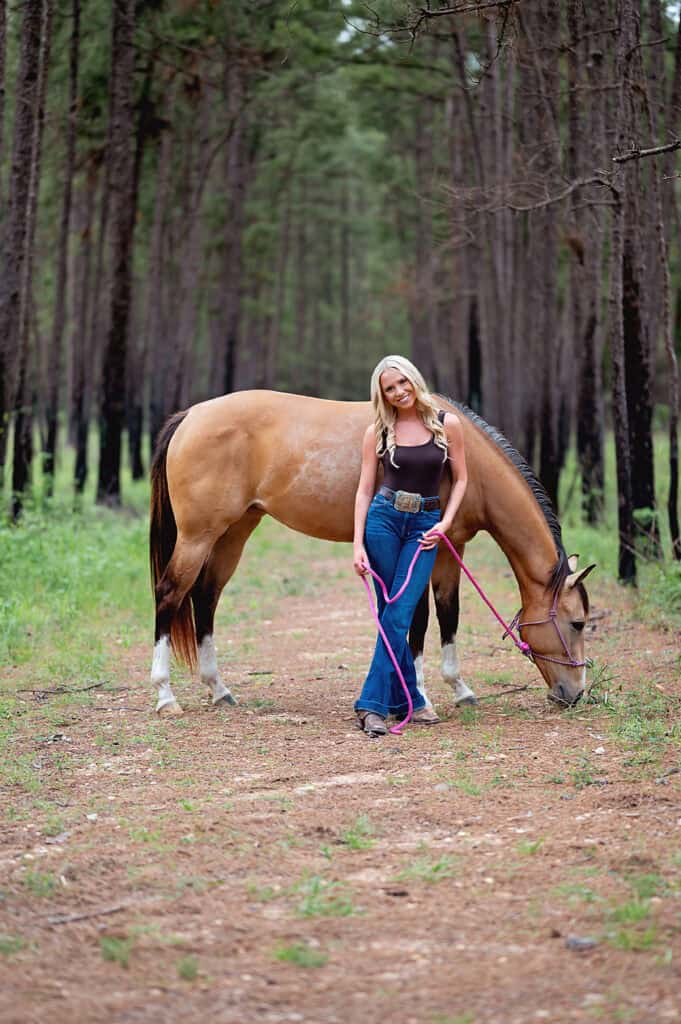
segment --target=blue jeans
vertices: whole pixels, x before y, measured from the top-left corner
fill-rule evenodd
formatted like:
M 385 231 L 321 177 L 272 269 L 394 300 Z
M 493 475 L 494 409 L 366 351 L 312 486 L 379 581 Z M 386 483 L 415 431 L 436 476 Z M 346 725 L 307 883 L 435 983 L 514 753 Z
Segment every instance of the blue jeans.
M 383 496 L 377 493 L 370 506 L 367 517 L 364 540 L 367 554 L 372 567 L 383 579 L 390 597 L 399 590 L 403 583 L 422 534 L 439 522 L 441 514 L 439 510 L 412 513 L 399 511 Z M 375 584 L 379 618 L 406 682 L 415 710 L 425 706 L 425 699 L 417 689 L 415 668 L 407 637 L 415 608 L 429 581 L 437 552 L 436 547 L 422 552 L 416 563 L 409 586 L 395 604 L 386 604 L 380 587 Z M 354 709 L 372 711 L 384 717 L 389 715 L 404 716 L 408 709 L 405 692 L 379 633 L 370 669 Z

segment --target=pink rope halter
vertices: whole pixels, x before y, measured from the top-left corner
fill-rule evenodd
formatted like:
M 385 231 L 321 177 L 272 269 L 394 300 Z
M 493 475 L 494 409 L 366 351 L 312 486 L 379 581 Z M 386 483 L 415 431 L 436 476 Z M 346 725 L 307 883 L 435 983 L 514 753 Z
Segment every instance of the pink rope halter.
M 439 536 L 489 609 L 504 629 L 503 638 L 510 636 L 518 650 L 533 661 L 539 659 L 572 667 L 583 667 L 587 662 L 573 659 L 557 621 L 557 607 L 558 593 L 556 592 L 549 616 L 545 619 L 520 622 L 520 611 L 508 625 L 487 597 L 479 583 L 464 563 L 448 537 L 438 531 Z M 373 618 L 406 695 L 408 710 L 404 720 L 391 727 L 389 731 L 393 734 L 400 735 L 413 716 L 413 703 L 403 674 L 380 621 L 367 576 L 371 575 L 380 587 L 386 604 L 395 603 L 403 594 L 410 582 L 415 564 L 424 549 L 419 547 L 415 552 L 408 569 L 405 581 L 393 597 L 389 597 L 385 583 L 369 564 L 367 574 L 362 576 Z M 520 630 L 526 626 L 543 624 L 552 622 L 562 643 L 566 656 L 566 661 L 537 653 L 520 636 Z

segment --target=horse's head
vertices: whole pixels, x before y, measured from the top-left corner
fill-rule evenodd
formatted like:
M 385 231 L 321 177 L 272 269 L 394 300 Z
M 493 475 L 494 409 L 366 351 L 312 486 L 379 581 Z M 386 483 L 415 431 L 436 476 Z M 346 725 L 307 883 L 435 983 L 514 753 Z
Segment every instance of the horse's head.
M 586 665 L 584 654 L 584 630 L 588 618 L 589 604 L 583 581 L 596 566 L 592 564 L 577 572 L 577 555 L 572 555 L 568 560 L 569 572 L 555 590 L 550 590 L 543 598 L 529 603 L 522 609 L 519 631 L 522 638 L 530 646 L 533 657 L 549 689 L 548 699 L 562 705 L 571 706 L 578 701 L 585 689 Z

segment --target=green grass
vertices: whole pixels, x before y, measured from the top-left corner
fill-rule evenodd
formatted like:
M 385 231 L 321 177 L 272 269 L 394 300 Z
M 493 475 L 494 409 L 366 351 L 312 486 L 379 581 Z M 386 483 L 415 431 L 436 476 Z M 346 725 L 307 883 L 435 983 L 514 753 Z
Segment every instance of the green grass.
M 299 899 L 296 905 L 296 912 L 303 917 L 344 917 L 352 915 L 357 912 L 347 888 L 339 882 L 326 880 L 317 875 L 307 875 L 293 889 Z
M 287 945 L 281 945 L 276 948 L 273 955 L 277 960 L 297 966 L 307 968 L 318 968 L 324 966 L 328 961 L 328 956 L 304 942 L 298 942 Z
M 128 968 L 131 954 L 134 944 L 134 939 L 130 938 L 122 938 L 114 936 L 102 936 L 100 939 L 100 948 L 101 954 L 104 960 L 115 963 L 124 968 Z
M 341 841 L 344 845 L 353 850 L 361 850 L 371 848 L 374 844 L 374 830 L 367 816 L 363 814 L 358 816 L 355 823 L 352 827 L 341 834 Z
M 455 858 L 445 855 L 435 861 L 425 856 L 418 858 L 411 864 L 397 875 L 397 881 L 416 881 L 428 884 L 435 884 L 453 876 L 457 873 L 458 867 Z
M 10 957 L 24 949 L 26 945 L 25 941 L 22 938 L 5 934 L 0 934 L 0 956 Z
M 198 975 L 198 961 L 196 957 L 192 955 L 188 955 L 177 961 L 177 971 L 178 975 L 182 980 L 189 981 L 195 981 Z

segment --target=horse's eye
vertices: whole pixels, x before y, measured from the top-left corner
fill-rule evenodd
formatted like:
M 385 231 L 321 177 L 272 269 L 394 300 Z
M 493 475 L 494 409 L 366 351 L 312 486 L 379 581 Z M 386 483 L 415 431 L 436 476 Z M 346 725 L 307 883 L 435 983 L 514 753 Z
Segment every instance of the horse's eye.
M 570 624 L 575 631 L 579 632 L 583 631 L 585 625 L 585 621 L 574 621 Z

